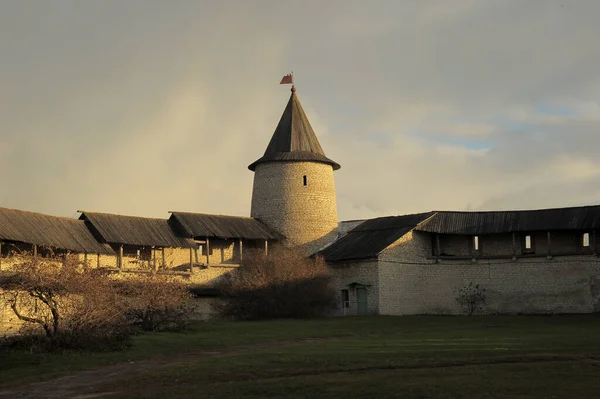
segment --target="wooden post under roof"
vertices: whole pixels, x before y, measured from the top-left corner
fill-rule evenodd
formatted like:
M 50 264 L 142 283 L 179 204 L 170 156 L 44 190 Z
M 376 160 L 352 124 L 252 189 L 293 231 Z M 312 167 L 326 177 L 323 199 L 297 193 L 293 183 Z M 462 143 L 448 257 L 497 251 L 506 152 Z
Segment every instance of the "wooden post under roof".
M 163 247 L 161 251 L 162 253 L 162 268 L 165 269 L 166 269 L 165 252 L 165 248 Z
M 551 248 L 551 234 L 549 230 L 547 233 L 547 242 L 548 246 L 547 250 L 547 254 L 549 257 L 552 253 Z
M 265 255 L 266 256 L 268 256 L 268 240 L 265 239 L 264 247 Z
M 97 256 L 97 268 L 100 268 L 100 253 L 98 253 Z
M 156 272 L 158 270 L 157 265 L 156 252 L 156 248 L 154 248 L 152 249 L 153 259 L 153 270 Z
M 2 242 L 0 239 L 0 270 L 2 270 Z
M 594 228 L 592 231 L 593 253 L 597 253 L 596 233 L 596 231 Z M 0 244 L 1 246 L 1 241 Z
M 209 239 L 210 238 L 206 237 L 206 265 L 208 266 L 210 262 L 210 246 Z
M 440 258 L 441 254 L 441 250 L 440 237 L 439 233 L 436 233 L 435 238 L 436 236 L 436 243 L 437 257 Z
M 88 269 L 88 256 L 87 252 L 84 252 L 84 271 L 87 271 Z
M 239 240 L 239 257 L 240 265 L 242 264 L 243 260 L 243 243 L 241 237 Z
M 193 248 L 190 247 L 189 250 L 189 265 L 190 273 L 193 273 Z
M 121 244 L 119 249 L 118 260 L 117 262 L 119 270 L 123 269 L 122 268 L 123 262 L 123 244 Z

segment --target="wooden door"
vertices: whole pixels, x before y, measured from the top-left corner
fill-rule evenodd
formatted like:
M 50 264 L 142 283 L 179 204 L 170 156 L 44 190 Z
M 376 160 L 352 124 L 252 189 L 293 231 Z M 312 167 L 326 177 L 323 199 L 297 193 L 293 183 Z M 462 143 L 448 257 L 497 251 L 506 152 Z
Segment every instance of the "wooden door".
M 357 307 L 357 314 L 362 315 L 366 315 L 367 313 L 368 306 L 367 295 L 367 291 L 365 287 L 357 287 L 356 289 Z

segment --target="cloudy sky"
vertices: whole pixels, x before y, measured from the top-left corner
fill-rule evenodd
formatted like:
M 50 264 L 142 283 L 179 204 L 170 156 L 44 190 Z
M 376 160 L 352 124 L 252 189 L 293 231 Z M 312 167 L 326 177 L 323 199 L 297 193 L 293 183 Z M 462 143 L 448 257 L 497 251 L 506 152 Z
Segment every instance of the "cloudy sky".
M 327 155 L 343 166 L 335 175 L 341 220 L 433 210 L 541 208 L 600 203 L 600 2 L 595 0 L 395 1 L 273 1 L 0 0 L 0 206 L 74 217 L 78 209 L 146 216 L 166 216 L 169 209 L 248 216 L 253 175 L 246 166 L 261 156 L 289 97 L 289 86 L 278 86 L 279 78 L 293 69 L 300 99 Z

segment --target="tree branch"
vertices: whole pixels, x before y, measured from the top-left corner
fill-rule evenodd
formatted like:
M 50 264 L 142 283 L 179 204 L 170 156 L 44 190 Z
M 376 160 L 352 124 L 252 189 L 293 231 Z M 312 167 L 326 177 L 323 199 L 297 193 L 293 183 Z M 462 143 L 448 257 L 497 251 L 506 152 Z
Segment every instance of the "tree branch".
M 21 314 L 17 308 L 18 293 L 17 295 L 16 293 L 14 299 L 10 301 L 10 306 L 17 318 L 21 320 L 26 322 L 40 324 L 43 328 L 47 336 L 51 338 L 51 333 L 49 327 L 45 321 L 41 319 L 32 318 Z

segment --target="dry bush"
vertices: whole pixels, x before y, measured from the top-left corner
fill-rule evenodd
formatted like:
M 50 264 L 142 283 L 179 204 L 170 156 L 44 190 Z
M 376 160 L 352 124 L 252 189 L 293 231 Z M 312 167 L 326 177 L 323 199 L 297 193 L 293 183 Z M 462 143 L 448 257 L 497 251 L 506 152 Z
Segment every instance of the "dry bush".
M 456 297 L 455 298 L 456 302 L 461 306 L 466 314 L 470 316 L 476 312 L 482 310 L 487 302 L 486 289 L 479 286 L 479 284 L 475 284 L 472 282 L 468 282 L 470 283 L 455 290 Z
M 107 274 L 96 270 L 86 271 L 84 267 L 72 257 L 63 258 L 51 255 L 44 257 L 34 257 L 30 254 L 22 253 L 12 257 L 11 262 L 14 266 L 10 272 L 3 272 L 0 276 L 0 291 L 3 298 L 9 305 L 18 319 L 25 323 L 22 333 L 33 335 L 41 329 L 46 339 L 40 341 L 46 348 L 72 348 L 105 349 L 121 345 L 127 342 L 131 332 L 124 315 L 124 308 L 113 286 L 113 282 Z
M 115 281 L 115 286 L 119 294 L 124 300 L 126 310 L 125 314 L 129 322 L 140 327 L 145 331 L 178 330 L 184 329 L 189 320 L 190 310 L 190 292 L 183 283 L 170 276 L 152 273 L 139 275 L 125 280 Z
M 266 257 L 262 251 L 248 251 L 248 256 L 244 256 L 244 265 L 228 275 L 219 282 L 217 288 L 222 294 L 222 299 L 214 304 L 213 309 L 217 316 L 242 320 L 252 320 L 282 318 L 310 318 L 324 315 L 335 305 L 335 297 L 329 286 L 329 279 L 327 265 L 321 258 L 309 259 L 302 252 L 276 247 Z

